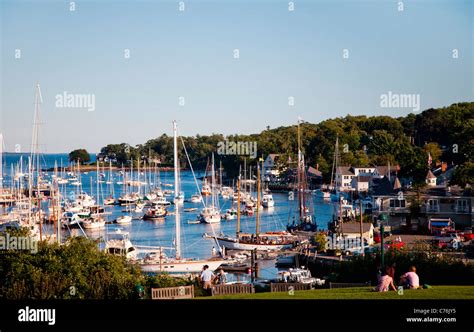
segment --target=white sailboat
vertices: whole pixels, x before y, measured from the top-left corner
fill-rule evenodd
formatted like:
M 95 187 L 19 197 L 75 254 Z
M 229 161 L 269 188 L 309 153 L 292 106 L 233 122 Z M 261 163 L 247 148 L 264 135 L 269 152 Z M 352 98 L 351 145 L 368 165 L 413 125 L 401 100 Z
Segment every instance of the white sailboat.
M 215 238 L 220 247 L 224 247 L 231 250 L 245 250 L 272 251 L 281 250 L 287 248 L 291 248 L 296 240 L 296 237 L 285 231 L 277 232 L 269 232 L 261 233 L 259 229 L 260 227 L 260 180 L 259 169 L 257 165 L 258 180 L 257 185 L 256 225 L 255 234 L 245 234 L 240 232 L 241 207 L 240 196 L 240 176 L 237 185 L 238 190 L 237 205 L 237 224 L 236 235 L 235 237 L 229 236 L 218 236 L 214 237 L 206 236 L 210 238 Z
M 205 206 L 199 215 L 199 219 L 203 222 L 211 224 L 212 223 L 217 223 L 221 221 L 221 216 L 220 211 L 218 207 L 218 203 L 216 186 L 215 181 L 214 158 L 214 154 L 212 154 L 212 171 L 211 194 L 211 203 L 209 206 Z
M 178 274 L 197 273 L 201 271 L 204 265 L 208 265 L 210 270 L 215 270 L 226 261 L 220 258 L 201 260 L 196 260 L 183 258 L 181 254 L 181 236 L 180 213 L 180 209 L 181 205 L 177 204 L 175 207 L 175 252 L 176 254 L 174 258 L 167 257 L 161 250 L 156 253 L 149 254 L 140 264 L 142 271 L 147 272 L 165 272 Z M 173 121 L 174 141 L 174 172 L 175 188 L 179 188 L 179 174 L 178 170 L 179 166 L 178 156 L 177 129 L 176 121 Z M 179 191 L 175 189 L 175 196 L 179 196 Z

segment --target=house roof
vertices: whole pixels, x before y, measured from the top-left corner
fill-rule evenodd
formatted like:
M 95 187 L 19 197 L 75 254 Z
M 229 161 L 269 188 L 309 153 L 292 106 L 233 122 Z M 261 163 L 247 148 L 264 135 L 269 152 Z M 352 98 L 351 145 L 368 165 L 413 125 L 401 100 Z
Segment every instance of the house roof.
M 315 176 L 320 177 L 322 176 L 322 172 L 310 166 L 308 168 L 308 173 L 311 175 Z
M 394 190 L 401 189 L 401 187 L 402 187 L 399 179 L 397 178 L 399 177 L 395 177 L 394 184 L 393 183 L 393 188 Z
M 270 154 L 266 157 L 272 159 L 274 162 L 275 160 L 279 155 L 280 154 L 278 154 Z
M 389 172 L 389 166 L 387 165 L 383 166 L 377 166 L 376 169 L 378 173 L 379 174 L 383 176 L 387 176 Z M 390 166 L 390 173 L 392 174 L 397 172 L 400 170 L 400 166 L 398 165 L 392 165 L 394 166 Z
M 433 171 L 429 170 L 428 171 L 426 178 L 427 179 L 436 179 L 436 176 L 431 172 Z
M 339 231 L 342 233 L 347 234 L 351 234 L 355 233 L 360 234 L 360 223 L 358 222 L 344 222 L 339 225 Z M 362 223 L 362 229 L 363 233 L 369 232 L 373 226 L 371 223 Z
M 349 166 L 338 166 L 337 169 L 337 173 L 341 174 L 342 175 L 353 175 L 355 174 L 351 171 L 351 167 Z

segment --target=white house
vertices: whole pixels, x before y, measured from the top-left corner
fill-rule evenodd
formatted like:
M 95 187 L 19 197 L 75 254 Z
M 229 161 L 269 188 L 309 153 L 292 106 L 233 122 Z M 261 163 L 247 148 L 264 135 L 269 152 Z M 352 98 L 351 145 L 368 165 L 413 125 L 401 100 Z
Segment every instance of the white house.
M 360 176 L 355 176 L 352 180 L 351 184 L 352 188 L 359 192 L 367 192 L 369 189 L 369 184 L 372 177 L 371 176 L 359 175 Z
M 264 161 L 263 165 L 263 169 L 264 175 L 273 175 L 278 176 L 279 174 L 279 172 L 277 168 L 276 167 L 276 163 L 279 157 L 279 154 L 269 154 Z
M 352 180 L 355 176 L 353 172 L 352 171 L 350 166 L 338 166 L 336 170 L 335 183 L 335 187 L 340 191 L 347 191 L 351 190 L 352 186 Z
M 436 186 L 436 182 L 437 178 L 436 177 L 431 171 L 432 170 L 428 170 L 427 177 L 426 175 L 426 180 L 425 180 L 428 186 L 432 187 Z
M 338 233 L 345 238 L 352 239 L 360 239 L 361 231 L 361 227 L 360 223 L 356 222 L 344 222 L 339 225 Z M 370 246 L 374 244 L 374 228 L 372 223 L 362 223 L 362 237 L 364 240 L 365 244 Z
M 337 167 L 335 179 L 335 186 L 340 191 L 348 191 L 352 190 L 363 191 L 369 191 L 372 179 L 378 179 L 390 176 L 396 177 L 396 172 L 400 169 L 398 165 L 396 166 L 359 167 L 343 166 Z

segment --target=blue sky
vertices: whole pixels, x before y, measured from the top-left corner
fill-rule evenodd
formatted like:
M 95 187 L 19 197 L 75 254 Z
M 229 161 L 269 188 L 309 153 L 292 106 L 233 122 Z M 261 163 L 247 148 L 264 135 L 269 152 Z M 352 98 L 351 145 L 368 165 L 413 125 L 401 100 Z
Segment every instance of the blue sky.
M 83 147 L 94 153 L 108 143 L 126 142 L 136 144 L 172 131 L 171 120 L 177 118 L 182 135 L 218 133 L 258 133 L 267 126 L 274 127 L 296 123 L 298 115 L 310 122 L 351 114 L 402 116 L 411 112 L 409 108 L 380 108 L 380 95 L 388 92 L 420 94 L 421 109 L 445 106 L 457 102 L 474 100 L 473 71 L 474 16 L 473 1 L 403 1 L 404 11 L 398 11 L 398 1 L 294 1 L 295 11 L 288 11 L 288 1 L 185 1 L 185 12 L 178 11 L 180 1 L 75 1 L 75 11 L 70 11 L 70 1 L 21 1 L 1 0 L 1 103 L 0 122 L 7 150 L 12 152 L 17 143 L 27 152 L 30 148 L 35 83 L 40 82 L 43 97 L 41 139 L 43 152 L 66 152 Z M 94 94 L 95 111 L 78 108 L 59 108 L 55 106 L 56 96 L 65 92 L 72 94 Z M 288 106 L 288 96 L 294 96 L 295 106 Z M 130 49 L 130 58 L 124 59 L 124 49 Z M 239 49 L 240 59 L 234 59 L 234 49 Z M 343 49 L 349 50 L 349 58 L 343 59 Z M 458 49 L 458 59 L 452 57 L 452 49 Z M 185 106 L 178 106 L 181 95 L 185 101 Z M 15 58 L 16 49 L 21 50 L 21 58 Z

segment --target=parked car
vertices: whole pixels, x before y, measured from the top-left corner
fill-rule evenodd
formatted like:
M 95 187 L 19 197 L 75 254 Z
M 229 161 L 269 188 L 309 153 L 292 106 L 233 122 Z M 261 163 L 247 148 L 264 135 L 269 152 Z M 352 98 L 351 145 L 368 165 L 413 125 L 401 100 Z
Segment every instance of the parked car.
M 458 232 L 448 232 L 436 237 L 435 238 L 435 239 L 443 241 L 450 242 L 454 240 L 457 241 L 462 241 L 462 239 Z
M 433 238 L 432 243 L 435 248 L 442 249 L 447 249 L 448 247 L 448 242 L 440 239 L 434 239 Z
M 355 248 L 344 249 L 343 253 L 348 256 L 353 255 L 361 255 L 362 251 L 362 248 L 360 247 L 353 247 Z M 372 246 L 364 246 L 364 254 L 370 254 L 376 252 L 378 249 L 378 247 Z

